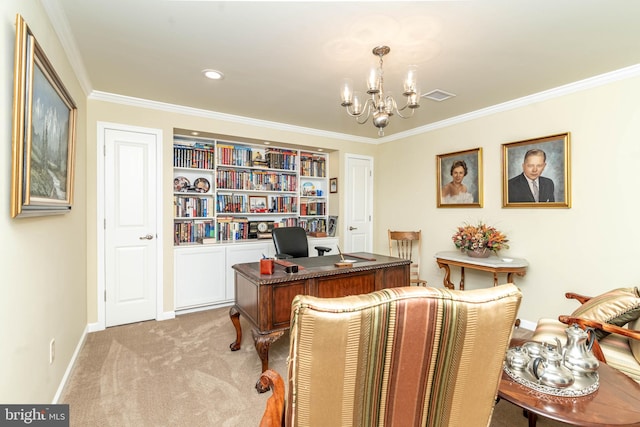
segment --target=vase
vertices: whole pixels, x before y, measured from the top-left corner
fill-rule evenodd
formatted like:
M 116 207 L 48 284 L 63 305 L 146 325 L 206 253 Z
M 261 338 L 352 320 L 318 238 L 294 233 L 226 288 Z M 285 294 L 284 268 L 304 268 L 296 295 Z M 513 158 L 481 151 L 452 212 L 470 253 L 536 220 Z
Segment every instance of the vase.
M 486 258 L 490 256 L 491 254 L 491 250 L 487 248 L 479 248 L 481 249 L 466 250 L 466 252 L 469 257 L 480 258 Z

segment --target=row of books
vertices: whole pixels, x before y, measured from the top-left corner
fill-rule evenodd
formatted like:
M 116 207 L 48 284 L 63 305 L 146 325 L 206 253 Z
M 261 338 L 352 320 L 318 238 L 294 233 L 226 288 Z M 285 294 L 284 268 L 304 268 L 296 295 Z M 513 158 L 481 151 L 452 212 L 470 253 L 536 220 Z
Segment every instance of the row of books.
M 174 145 L 173 150 L 173 163 L 174 167 L 190 168 L 207 169 L 211 170 L 215 168 L 215 153 L 213 148 L 195 148 L 188 146 Z
M 297 196 L 272 196 L 271 199 L 271 212 L 282 213 L 293 213 L 297 212 Z
M 300 207 L 300 215 L 305 216 L 310 215 L 308 216 L 319 215 L 324 216 L 326 213 L 326 202 L 320 201 L 312 201 L 308 200 L 310 201 L 305 201 L 301 202 Z
M 217 225 L 218 229 L 217 236 L 218 241 L 228 241 L 248 239 L 249 231 L 249 221 L 247 217 L 226 217 L 222 216 L 217 218 Z
M 174 216 L 180 218 L 205 217 L 209 217 L 209 201 L 207 197 L 202 197 L 174 196 Z
M 205 220 L 199 221 L 194 221 L 174 222 L 174 245 L 197 243 L 207 238 L 215 238 L 216 235 L 215 230 L 215 226 L 213 220 Z
M 313 232 L 327 232 L 326 219 L 311 219 L 301 218 L 299 221 L 299 226 L 305 229 L 306 233 Z
M 297 153 L 294 151 L 286 150 L 267 149 L 265 154 L 265 158 L 268 166 L 270 168 L 287 170 L 291 170 L 293 171 L 297 169 Z
M 252 166 L 252 149 L 249 147 L 229 145 L 224 145 L 218 144 L 217 149 L 218 163 L 222 165 L 239 166 Z
M 325 157 L 319 156 L 312 156 L 301 154 L 300 167 L 301 176 L 316 177 L 326 177 L 326 161 Z
M 297 186 L 298 182 L 295 175 L 285 174 L 279 174 L 271 172 L 249 170 L 247 171 L 218 169 L 216 173 L 216 183 L 218 189 L 256 190 L 273 191 L 289 191 L 293 192 L 297 191 Z
M 243 194 L 218 194 L 216 200 L 216 213 L 245 213 L 249 212 L 249 206 L 248 199 L 247 195 Z

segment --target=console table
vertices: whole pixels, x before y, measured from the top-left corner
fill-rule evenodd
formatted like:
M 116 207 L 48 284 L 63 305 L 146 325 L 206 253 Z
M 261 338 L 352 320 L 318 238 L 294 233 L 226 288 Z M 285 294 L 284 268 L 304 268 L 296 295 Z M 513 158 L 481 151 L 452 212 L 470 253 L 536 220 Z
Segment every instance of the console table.
M 291 312 L 291 304 L 295 296 L 300 294 L 328 298 L 369 293 L 380 289 L 410 285 L 410 261 L 377 254 L 364 253 L 344 254 L 345 259 L 353 262 L 352 267 L 337 267 L 333 264 L 341 260 L 339 255 L 287 259 L 300 267 L 298 273 L 286 273 L 283 266 L 276 264 L 274 273 L 270 275 L 260 274 L 259 262 L 237 264 L 232 267 L 235 271 L 235 303 L 231 308 L 229 314 L 236 331 L 236 340 L 230 344 L 231 351 L 235 351 L 241 349 L 242 330 L 239 318 L 241 313 L 252 325 L 252 330 L 255 347 L 262 362 L 262 371 L 268 370 L 268 353 L 270 345 L 282 336 L 289 327 Z
M 493 273 L 494 282 L 494 286 L 498 286 L 498 273 L 507 273 L 507 283 L 513 283 L 513 275 L 524 276 L 528 267 L 528 263 L 526 259 L 518 258 L 504 258 L 493 255 L 487 258 L 473 258 L 460 251 L 444 251 L 436 253 L 435 258 L 439 267 L 445 269 L 445 276 L 443 280 L 444 286 L 450 289 L 455 289 L 455 285 L 450 280 L 451 273 L 450 266 L 457 266 L 461 268 L 461 278 L 459 286 L 459 290 L 464 290 L 464 286 L 465 268 L 489 272 Z

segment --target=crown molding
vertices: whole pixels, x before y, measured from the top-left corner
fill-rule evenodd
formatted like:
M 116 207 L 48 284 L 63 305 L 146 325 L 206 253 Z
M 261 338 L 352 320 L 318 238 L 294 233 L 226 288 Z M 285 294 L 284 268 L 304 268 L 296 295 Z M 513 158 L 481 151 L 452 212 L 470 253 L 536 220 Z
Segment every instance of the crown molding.
M 516 99 L 430 124 L 392 135 L 379 138 L 360 137 L 336 132 L 332 132 L 251 118 L 172 104 L 98 91 L 91 91 L 89 99 L 163 111 L 173 113 L 195 116 L 241 124 L 322 137 L 369 144 L 380 144 L 394 141 L 444 128 L 498 113 L 507 111 L 585 90 L 629 78 L 640 76 L 640 63 L 622 69 L 596 76 L 538 93 Z
M 88 96 L 92 90 L 92 84 L 80 55 L 79 50 L 72 34 L 66 17 L 62 9 L 59 5 L 57 0 L 39 0 L 47 15 L 67 57 L 85 95 Z

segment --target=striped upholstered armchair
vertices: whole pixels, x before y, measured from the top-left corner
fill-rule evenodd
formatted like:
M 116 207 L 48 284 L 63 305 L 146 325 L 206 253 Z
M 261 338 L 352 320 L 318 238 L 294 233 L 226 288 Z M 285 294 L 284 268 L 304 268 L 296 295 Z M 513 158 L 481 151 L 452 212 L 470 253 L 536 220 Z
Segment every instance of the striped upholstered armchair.
M 269 398 L 261 426 L 415 426 L 486 427 L 491 419 L 506 350 L 508 346 L 522 295 L 512 283 L 492 288 L 464 291 L 419 287 L 390 288 L 363 295 L 326 299 L 297 295 L 292 304 L 288 377 L 286 399 L 284 380 L 275 372 L 267 369 L 260 378 L 263 385 L 272 387 L 273 393 Z

